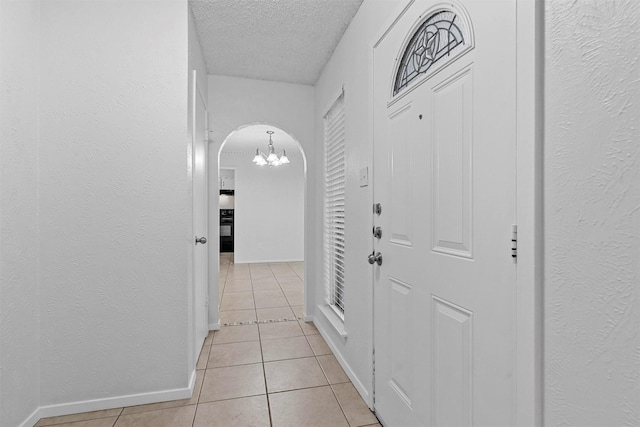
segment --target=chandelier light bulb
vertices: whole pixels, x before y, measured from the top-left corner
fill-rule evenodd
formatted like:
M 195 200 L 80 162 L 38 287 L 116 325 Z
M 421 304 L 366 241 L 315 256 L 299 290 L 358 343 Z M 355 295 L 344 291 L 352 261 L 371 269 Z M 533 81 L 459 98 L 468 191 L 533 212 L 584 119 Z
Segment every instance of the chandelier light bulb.
M 276 154 L 275 148 L 273 144 L 272 136 L 275 132 L 270 130 L 266 132 L 269 134 L 268 155 L 262 152 L 258 149 L 256 149 L 256 154 L 252 161 L 259 166 L 269 165 L 267 166 L 278 166 L 291 163 L 286 155 L 286 150 L 283 150 L 281 155 Z

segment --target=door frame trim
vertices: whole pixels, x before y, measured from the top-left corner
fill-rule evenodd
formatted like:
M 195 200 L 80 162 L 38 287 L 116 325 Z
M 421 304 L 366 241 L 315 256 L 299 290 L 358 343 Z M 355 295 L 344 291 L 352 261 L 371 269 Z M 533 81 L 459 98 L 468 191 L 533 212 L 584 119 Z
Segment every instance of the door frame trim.
M 543 364 L 542 345 L 543 339 L 542 288 L 543 267 L 542 180 L 544 53 L 544 0 L 516 0 L 516 109 L 516 214 L 518 229 L 518 265 L 516 271 L 516 327 L 517 337 L 515 350 L 516 402 L 514 418 L 518 426 L 541 426 L 543 409 Z M 386 23 L 370 44 L 369 56 L 370 64 L 370 97 L 374 100 L 375 49 L 412 5 L 417 0 L 409 0 L 404 2 Z M 375 355 L 375 298 L 372 298 L 372 349 Z M 375 136 L 374 129 L 374 106 L 372 101 L 369 113 L 369 124 L 372 140 Z M 372 379 L 373 389 L 371 406 L 375 411 L 375 358 Z M 375 174 L 371 171 L 372 192 L 375 185 Z M 372 296 L 375 291 L 373 275 L 371 280 Z M 375 156 L 374 147 L 372 143 L 372 160 Z

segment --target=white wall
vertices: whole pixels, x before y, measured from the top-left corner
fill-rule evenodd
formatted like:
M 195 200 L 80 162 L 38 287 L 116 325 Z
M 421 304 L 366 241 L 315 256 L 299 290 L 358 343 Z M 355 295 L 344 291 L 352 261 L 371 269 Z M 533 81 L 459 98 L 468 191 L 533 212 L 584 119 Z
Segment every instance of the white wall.
M 546 3 L 546 52 L 544 204 L 545 240 L 545 425 L 598 426 L 640 425 L 640 275 L 640 132 L 638 128 L 640 113 L 639 63 L 640 41 L 640 3 L 634 0 L 611 1 L 552 1 Z
M 0 426 L 15 426 L 25 420 L 37 409 L 39 393 L 38 364 L 39 345 L 38 264 L 38 97 L 37 86 L 39 66 L 38 55 L 39 33 L 39 8 L 38 1 L 0 1 L 0 202 Z
M 314 321 L 348 371 L 352 380 L 368 403 L 372 405 L 372 352 L 373 348 L 372 309 L 372 269 L 365 259 L 373 247 L 371 230 L 373 195 L 372 186 L 360 187 L 358 176 L 360 167 L 369 167 L 369 177 L 372 173 L 371 84 L 371 44 L 392 15 L 397 12 L 403 1 L 364 1 L 316 84 L 315 99 L 315 113 L 316 145 L 314 155 L 318 163 L 318 190 L 316 201 L 319 211 L 322 207 L 323 116 L 336 99 L 344 84 L 345 96 L 346 139 L 345 258 L 345 316 L 344 327 L 348 334 L 346 339 L 341 338 L 335 329 L 319 310 L 315 310 Z M 314 282 L 320 284 L 315 290 L 315 298 L 318 304 L 324 304 L 326 300 L 321 267 L 314 272 Z M 319 250 L 313 264 L 323 266 L 322 254 Z M 321 216 L 317 228 L 317 240 L 322 241 Z
M 217 183 L 218 153 L 221 146 L 227 136 L 242 126 L 255 123 L 266 123 L 282 129 L 298 141 L 301 145 L 307 157 L 307 173 L 305 211 L 305 235 L 311 237 L 305 241 L 305 259 L 314 259 L 320 244 L 315 237 L 316 222 L 321 220 L 317 215 L 315 179 L 316 169 L 314 130 L 314 88 L 310 86 L 231 77 L 210 75 L 208 83 L 209 97 L 208 109 L 210 129 L 209 165 L 210 171 L 210 183 Z M 210 185 L 210 216 L 214 224 L 218 224 L 218 185 Z M 211 245 L 210 250 L 216 257 L 219 246 L 219 230 L 214 231 L 214 227 L 210 227 Z M 216 304 L 210 304 L 209 322 L 217 321 L 218 315 Z M 218 261 L 212 257 L 209 277 L 218 275 Z M 209 296 L 218 295 L 218 278 L 210 283 Z M 315 277 L 315 263 L 307 263 L 305 273 L 309 277 Z M 307 293 L 306 298 L 314 298 Z
M 41 3 L 40 144 L 39 172 L 40 216 L 40 294 L 41 344 L 40 348 L 41 406 L 46 406 L 43 415 L 123 403 L 101 399 L 187 388 L 189 379 L 187 336 L 192 327 L 188 322 L 188 254 L 191 249 L 189 187 L 187 171 L 188 139 L 186 125 L 187 99 L 187 2 L 174 0 L 113 2 L 72 0 Z M 70 403 L 92 400 L 88 405 L 74 406 Z
M 207 98 L 208 76 L 203 54 L 197 32 L 192 12 L 189 10 L 188 32 L 189 66 L 189 76 L 191 79 L 191 70 L 197 70 L 197 83 L 203 92 L 205 99 L 205 105 L 207 102 Z M 191 114 L 191 99 L 189 99 L 189 114 Z M 191 131 L 191 121 L 189 121 L 189 128 Z M 191 95 L 191 90 L 189 90 L 189 95 Z
M 235 167 L 234 256 L 234 263 L 304 261 L 304 178 L 303 159 L 301 155 L 292 153 L 288 150 L 287 155 L 292 163 L 278 167 L 259 167 L 251 162 L 255 153 L 232 153 L 222 152 L 220 158 L 221 167 Z M 233 150 L 233 144 L 230 140 L 223 148 Z

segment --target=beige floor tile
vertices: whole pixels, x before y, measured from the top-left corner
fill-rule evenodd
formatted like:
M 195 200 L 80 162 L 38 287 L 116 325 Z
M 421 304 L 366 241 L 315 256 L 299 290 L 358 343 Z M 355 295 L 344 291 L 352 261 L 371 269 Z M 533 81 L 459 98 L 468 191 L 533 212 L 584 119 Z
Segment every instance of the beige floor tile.
M 210 346 L 203 346 L 198 359 L 196 367 L 197 370 L 204 369 L 206 369 L 206 367 L 209 355 L 210 350 Z
M 306 337 L 313 350 L 316 356 L 322 355 L 331 354 L 333 353 L 324 340 L 321 335 L 307 335 Z M 215 336 L 214 341 L 215 343 Z
M 266 280 L 263 282 L 258 283 L 254 280 L 253 286 L 253 290 L 258 292 L 265 291 L 271 291 L 280 290 L 280 286 L 275 279 L 273 280 Z M 261 280 L 263 279 L 258 279 Z
M 224 291 L 229 293 L 244 292 L 252 291 L 253 290 L 252 286 L 251 279 L 237 279 L 226 282 Z
M 212 343 L 213 334 L 211 333 L 204 339 L 203 346 L 210 346 Z M 211 331 L 209 332 L 214 332 L 215 331 Z
M 255 304 L 256 308 L 263 308 L 284 307 L 288 307 L 290 302 L 284 297 L 277 297 L 273 298 L 267 298 L 256 300 Z
M 267 383 L 267 388 L 269 393 L 312 387 L 327 385 L 328 383 L 315 357 L 308 357 L 310 358 L 293 359 L 270 362 L 265 362 L 264 366 Z
M 220 311 L 227 311 L 236 310 L 251 309 L 255 308 L 253 296 L 253 292 L 243 292 L 227 293 L 225 292 L 222 299 L 220 306 Z
M 283 277 L 297 277 L 297 275 L 295 271 L 289 267 L 287 266 L 278 266 L 276 267 L 272 266 L 271 269 L 272 272 L 276 278 Z
M 277 278 L 278 282 L 281 286 L 287 285 L 291 285 L 292 286 L 297 285 L 301 286 L 303 285 L 303 281 L 299 277 L 293 276 L 283 276 Z
M 298 305 L 300 306 L 291 306 L 291 308 L 294 312 L 297 318 L 304 319 L 304 306 L 302 305 Z
M 348 382 L 350 381 L 348 377 L 340 365 L 335 356 L 331 355 L 324 355 L 316 357 L 321 366 L 330 384 L 335 384 Z
M 256 321 L 256 312 L 254 308 L 249 310 L 242 310 L 224 311 L 220 311 L 220 320 L 222 324 L 247 323 Z
M 259 324 L 260 338 L 263 339 L 273 339 L 291 337 L 296 336 L 300 336 L 304 335 L 297 321 L 287 321 L 283 322 L 279 322 L 263 324 Z
M 275 290 L 261 291 L 255 291 L 254 289 L 254 298 L 256 301 L 265 299 L 274 298 L 284 297 L 285 296 L 283 292 L 279 289 Z
M 261 308 L 256 310 L 258 320 L 272 320 L 291 319 L 295 319 L 295 316 L 292 310 L 288 307 L 276 307 L 272 308 Z
M 258 329 L 258 325 L 252 324 L 254 325 L 227 326 L 223 326 L 220 330 L 217 331 L 213 338 L 213 345 L 226 343 L 250 341 L 259 341 Z
M 259 286 L 265 284 L 269 285 L 272 284 L 278 284 L 277 280 L 273 277 L 267 277 L 265 278 L 253 278 L 252 281 L 254 288 L 255 288 L 257 284 Z
M 212 345 L 207 368 L 262 363 L 261 346 L 259 341 L 251 341 L 249 342 L 243 342 Z
M 312 350 L 304 336 L 297 336 L 299 337 L 294 337 L 275 339 L 271 340 L 267 339 L 262 339 L 262 352 L 264 361 L 271 361 L 289 359 L 306 357 L 310 357 L 314 355 Z
M 257 396 L 205 403 L 198 405 L 195 418 L 194 427 L 270 427 L 269 412 L 266 395 Z
M 263 369 L 262 364 L 254 364 L 252 365 L 245 365 L 208 369 L 206 371 L 204 380 L 200 396 L 200 403 L 204 402 L 237 398 L 257 395 L 266 394 Z
M 57 424 L 53 427 L 112 427 L 115 423 L 119 417 L 107 417 L 109 418 L 104 418 L 88 420 L 84 421 L 79 421 L 67 423 Z
M 280 286 L 283 292 L 284 293 L 292 293 L 296 292 L 301 294 L 303 295 L 304 294 L 304 290 L 303 286 L 300 285 L 284 284 Z M 286 294 L 285 297 L 287 296 Z
M 350 426 L 363 426 L 377 423 L 377 419 L 369 409 L 355 388 L 351 383 L 335 384 L 332 387 L 340 405 L 348 421 Z
M 103 410 L 60 416 L 45 418 L 41 419 L 36 425 L 37 427 L 44 426 L 81 421 L 118 416 L 122 412 L 123 408 L 117 408 L 115 409 Z
M 240 269 L 234 268 L 232 264 L 229 268 L 226 278 L 227 280 L 242 279 L 250 279 L 251 277 L 250 273 L 248 269 Z
M 329 387 L 320 387 L 281 393 L 270 394 L 269 397 L 273 427 L 348 427 L 348 424 L 333 393 Z
M 126 415 L 121 415 L 114 427 L 147 427 L 151 426 L 156 427 L 191 427 L 194 419 L 196 405 L 186 406 L 150 411 Z
M 286 288 L 282 290 L 284 291 L 283 292 L 287 298 L 294 297 L 303 297 L 304 293 L 303 289 L 292 289 Z
M 264 268 L 251 270 L 251 278 L 254 279 L 259 279 L 270 278 L 275 277 L 268 266 Z
M 304 297 L 302 296 L 295 296 L 291 297 L 287 297 L 287 302 L 288 300 L 289 305 L 293 306 L 302 305 L 304 304 Z
M 313 322 L 306 322 L 303 320 L 299 320 L 298 322 L 303 331 L 304 335 L 314 335 L 319 334 L 319 332 L 315 326 Z
M 197 404 L 199 397 L 203 381 L 205 370 L 196 370 L 196 379 L 192 396 L 190 399 L 185 399 L 148 404 L 129 407 L 124 408 L 122 412 L 123 415 L 131 414 L 150 411 L 175 407 L 189 405 L 193 405 Z

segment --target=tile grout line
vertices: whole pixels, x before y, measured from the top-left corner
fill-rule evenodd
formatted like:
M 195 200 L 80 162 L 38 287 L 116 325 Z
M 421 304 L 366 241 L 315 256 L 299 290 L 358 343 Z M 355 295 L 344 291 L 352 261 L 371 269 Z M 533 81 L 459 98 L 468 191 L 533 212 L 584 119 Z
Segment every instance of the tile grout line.
M 264 385 L 265 387 L 265 396 L 267 401 L 267 405 L 269 421 L 269 425 L 272 427 L 273 423 L 270 404 L 269 393 L 266 375 L 266 371 L 263 350 L 261 333 L 259 325 L 257 326 L 260 349 L 260 353 L 262 364 Z M 253 290 L 253 278 L 251 281 L 252 285 Z M 254 296 L 254 306 L 255 304 L 255 293 Z M 256 315 L 257 317 L 257 310 Z

